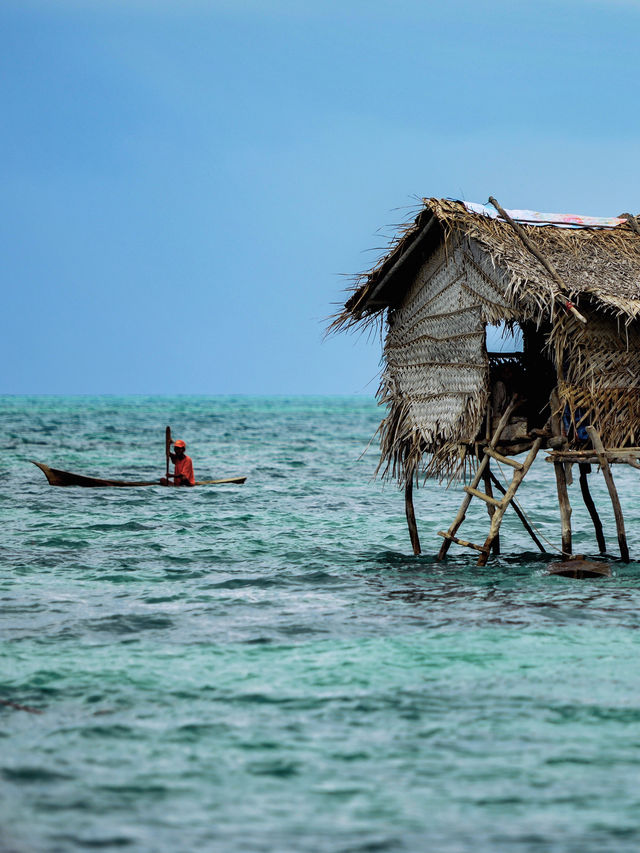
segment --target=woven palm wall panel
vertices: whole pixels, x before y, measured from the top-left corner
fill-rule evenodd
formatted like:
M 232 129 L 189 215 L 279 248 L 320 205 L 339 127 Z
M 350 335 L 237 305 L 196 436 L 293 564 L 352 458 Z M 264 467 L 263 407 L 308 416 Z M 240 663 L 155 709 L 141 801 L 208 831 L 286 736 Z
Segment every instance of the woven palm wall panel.
M 384 353 L 385 363 L 380 398 L 390 407 L 389 416 L 382 426 L 383 452 L 400 481 L 420 468 L 430 475 L 450 476 L 459 464 L 459 445 L 472 442 L 480 429 L 488 398 L 488 364 L 485 341 L 485 324 L 511 313 L 493 270 L 489 271 L 468 242 L 439 249 L 420 269 L 400 305 L 389 313 Z M 429 454 L 427 461 L 418 458 L 423 454 Z

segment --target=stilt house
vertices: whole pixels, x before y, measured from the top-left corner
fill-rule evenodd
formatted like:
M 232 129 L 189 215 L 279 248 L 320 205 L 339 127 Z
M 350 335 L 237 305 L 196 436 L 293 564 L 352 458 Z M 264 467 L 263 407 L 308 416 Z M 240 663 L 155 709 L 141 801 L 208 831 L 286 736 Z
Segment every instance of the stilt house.
M 403 229 L 376 267 L 357 279 L 354 291 L 332 326 L 343 329 L 380 321 L 385 332 L 383 369 L 378 398 L 388 409 L 380 427 L 381 451 L 380 471 L 405 486 L 407 516 L 415 553 L 421 552 L 411 499 L 413 486 L 425 477 L 468 482 L 459 514 L 444 536 L 440 557 L 453 542 L 477 549 L 481 565 L 498 546 L 498 530 L 503 514 L 539 449 L 549 449 L 555 468 L 562 525 L 562 551 L 571 554 L 570 512 L 565 478 L 578 463 L 583 493 L 596 527 L 601 552 L 605 550 L 602 531 L 588 491 L 586 474 L 594 462 L 603 468 L 614 505 L 622 557 L 628 559 L 622 516 L 610 470 L 612 462 L 638 465 L 640 436 L 640 221 L 626 213 L 611 219 L 503 209 L 494 198 L 488 206 L 430 197 L 411 224 Z M 487 541 L 481 546 L 458 539 L 456 534 L 473 496 L 486 501 L 492 519 Z M 500 326 L 518 334 L 523 344 L 520 352 L 491 352 L 487 329 Z M 492 459 L 511 466 L 515 476 L 505 495 L 495 498 L 491 487 L 500 486 L 490 468 Z M 527 451 L 524 463 L 512 458 Z

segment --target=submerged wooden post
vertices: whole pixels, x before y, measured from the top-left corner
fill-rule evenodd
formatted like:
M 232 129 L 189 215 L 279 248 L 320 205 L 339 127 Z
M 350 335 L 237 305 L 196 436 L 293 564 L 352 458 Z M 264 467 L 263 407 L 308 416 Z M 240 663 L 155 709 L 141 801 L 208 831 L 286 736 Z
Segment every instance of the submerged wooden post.
M 560 462 L 554 462 L 554 467 L 556 479 L 561 522 L 562 540 L 562 553 L 569 556 L 572 552 L 572 543 L 571 516 L 572 512 L 568 493 L 566 472 L 564 463 Z
M 593 523 L 600 555 L 606 553 L 606 546 L 602 524 L 590 492 L 588 484 L 587 476 L 591 471 L 591 464 L 579 463 L 579 478 L 581 491 L 585 505 L 589 513 Z
M 623 516 L 618 494 L 600 435 L 596 429 L 592 426 L 587 426 L 586 428 L 599 461 L 611 499 L 614 513 L 622 562 L 629 562 L 630 560 L 626 538 L 626 534 Z
M 421 553 L 421 549 L 415 514 L 413 502 L 413 476 L 405 482 L 405 510 L 413 552 L 416 556 Z

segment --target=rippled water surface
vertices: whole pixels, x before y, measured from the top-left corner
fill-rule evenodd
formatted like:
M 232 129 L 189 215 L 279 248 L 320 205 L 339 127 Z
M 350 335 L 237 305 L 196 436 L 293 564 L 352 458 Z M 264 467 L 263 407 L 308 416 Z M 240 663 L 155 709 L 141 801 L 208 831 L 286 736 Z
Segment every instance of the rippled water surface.
M 367 398 L 11 398 L 2 401 L 0 640 L 0 851 L 11 851 L 288 851 L 523 851 L 637 851 L 640 847 L 640 565 L 612 563 L 612 578 L 578 581 L 545 575 L 550 558 L 538 553 L 514 516 L 503 524 L 503 555 L 479 571 L 471 555 L 454 547 L 446 563 L 434 563 L 438 529 L 448 526 L 461 499 L 460 491 L 430 484 L 415 495 L 425 557 L 411 557 L 401 492 L 374 480 L 376 447 L 362 457 L 381 413 Z M 199 478 L 248 474 L 246 485 L 174 490 L 160 487 L 103 490 L 51 488 L 28 458 L 89 475 L 142 479 L 163 475 L 165 424 L 186 441 Z M 539 459 L 519 493 L 528 515 L 548 539 L 559 542 L 552 467 Z M 638 472 L 615 470 L 625 512 L 632 558 L 640 556 Z M 577 549 L 594 554 L 595 541 L 576 484 L 571 488 Z M 591 486 L 615 557 L 613 519 L 602 477 L 594 474 Z M 487 511 L 475 504 L 460 534 L 480 542 L 487 530 Z

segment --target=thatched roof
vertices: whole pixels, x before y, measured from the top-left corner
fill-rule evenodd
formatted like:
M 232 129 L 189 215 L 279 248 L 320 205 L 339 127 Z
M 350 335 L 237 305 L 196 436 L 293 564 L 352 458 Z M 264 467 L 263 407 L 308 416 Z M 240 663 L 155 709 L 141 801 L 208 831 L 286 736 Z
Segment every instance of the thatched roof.
M 464 447 L 474 441 L 482 424 L 490 394 L 488 358 L 484 344 L 484 325 L 504 321 L 544 323 L 550 356 L 557 368 L 559 404 L 577 420 L 588 416 L 609 445 L 640 442 L 640 333 L 634 320 L 640 318 L 640 222 L 626 214 L 612 220 L 539 214 L 526 211 L 503 212 L 507 219 L 498 216 L 497 210 L 457 201 L 427 198 L 414 221 L 401 229 L 387 252 L 371 270 L 356 278 L 353 293 L 330 327 L 336 331 L 388 318 L 385 361 L 378 398 L 389 410 L 380 427 L 382 469 L 402 483 L 421 474 L 443 478 L 464 475 Z M 576 309 L 563 310 L 570 301 L 588 316 L 587 325 L 576 320 Z M 446 279 L 449 259 L 456 277 Z
M 535 306 L 540 314 L 549 316 L 559 287 L 543 266 L 526 248 L 510 224 L 502 220 L 475 212 L 460 201 L 429 198 L 413 222 L 405 226 L 394 239 L 388 251 L 371 270 L 358 276 L 355 281 L 354 293 L 334 321 L 333 328 L 345 328 L 372 318 L 398 303 L 410 281 L 411 274 L 415 269 L 413 260 L 436 242 L 455 235 L 473 240 L 484 249 L 494 265 L 502 269 L 510 281 L 508 297 L 515 303 L 522 302 L 531 312 Z M 636 232 L 624 215 L 616 220 L 585 220 L 589 222 L 619 223 L 614 225 L 590 225 L 528 224 L 521 217 L 515 216 L 531 241 L 555 267 L 566 287 L 565 294 L 577 304 L 586 296 L 604 310 L 632 320 L 640 315 L 640 232 Z M 636 229 L 640 223 L 636 217 Z

